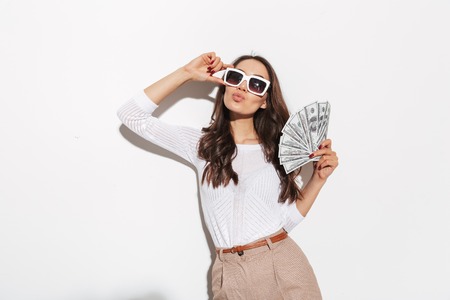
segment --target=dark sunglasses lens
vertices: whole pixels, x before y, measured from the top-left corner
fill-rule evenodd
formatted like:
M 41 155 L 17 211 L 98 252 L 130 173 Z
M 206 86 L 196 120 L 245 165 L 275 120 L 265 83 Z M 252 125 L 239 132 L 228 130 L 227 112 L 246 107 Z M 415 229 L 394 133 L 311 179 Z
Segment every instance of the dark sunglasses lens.
M 267 85 L 264 81 L 255 78 L 251 78 L 249 84 L 249 89 L 253 92 L 258 93 L 262 93 L 265 89 Z
M 235 71 L 228 71 L 225 80 L 225 82 L 232 85 L 238 85 L 241 83 L 243 76 L 243 75 Z

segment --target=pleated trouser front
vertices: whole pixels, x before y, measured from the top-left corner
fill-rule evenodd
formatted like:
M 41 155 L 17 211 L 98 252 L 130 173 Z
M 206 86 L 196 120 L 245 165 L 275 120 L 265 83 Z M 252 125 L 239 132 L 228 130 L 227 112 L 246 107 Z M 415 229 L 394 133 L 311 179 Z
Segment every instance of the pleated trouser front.
M 253 300 L 282 300 L 321 300 L 322 298 L 315 274 L 309 262 L 300 247 L 289 237 L 279 242 L 272 244 L 268 238 L 268 246 L 261 247 L 245 251 L 241 257 L 236 253 L 225 253 L 219 252 L 215 259 L 212 271 L 212 282 L 213 300 L 219 300 L 226 299 L 233 300 L 238 299 Z

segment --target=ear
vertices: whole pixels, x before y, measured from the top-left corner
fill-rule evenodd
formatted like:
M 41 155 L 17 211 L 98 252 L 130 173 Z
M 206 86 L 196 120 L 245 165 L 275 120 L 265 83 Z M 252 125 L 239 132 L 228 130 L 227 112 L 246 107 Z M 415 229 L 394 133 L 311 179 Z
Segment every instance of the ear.
M 266 109 L 267 105 L 266 101 L 264 101 L 260 107 L 262 109 Z

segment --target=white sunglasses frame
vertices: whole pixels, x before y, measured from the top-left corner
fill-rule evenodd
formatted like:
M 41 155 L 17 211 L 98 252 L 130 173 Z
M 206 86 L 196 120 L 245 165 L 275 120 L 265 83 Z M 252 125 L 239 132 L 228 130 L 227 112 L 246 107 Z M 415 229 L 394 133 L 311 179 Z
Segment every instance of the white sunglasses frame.
M 227 85 L 229 86 L 236 87 L 241 85 L 244 80 L 246 81 L 247 85 L 247 91 L 258 96 L 263 96 L 267 91 L 271 83 L 270 81 L 266 79 L 259 76 L 253 75 L 248 75 L 244 72 L 241 70 L 233 68 L 227 68 L 222 78 Z M 267 84 L 263 92 L 259 93 L 252 91 L 249 86 L 249 82 L 252 78 L 263 81 L 263 82 Z M 243 75 L 242 79 L 238 84 L 234 85 L 229 83 L 225 81 L 225 79 L 229 71 L 233 71 Z

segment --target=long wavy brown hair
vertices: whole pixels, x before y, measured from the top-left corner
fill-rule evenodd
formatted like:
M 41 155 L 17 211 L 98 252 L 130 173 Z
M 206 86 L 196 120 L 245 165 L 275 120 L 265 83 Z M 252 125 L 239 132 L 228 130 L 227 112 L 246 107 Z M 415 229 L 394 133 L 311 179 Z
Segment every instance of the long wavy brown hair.
M 256 60 L 262 63 L 267 69 L 271 83 L 266 101 L 266 108 L 257 110 L 253 117 L 255 130 L 262 146 L 266 161 L 273 164 L 281 181 L 280 186 L 281 189 L 278 201 L 284 203 L 287 199 L 291 204 L 302 197 L 302 193 L 295 180 L 300 170 L 286 174 L 284 169 L 280 164 L 278 156 L 278 146 L 282 129 L 289 117 L 289 112 L 283 97 L 277 76 L 271 64 L 264 58 L 260 56 L 256 56 L 245 55 L 237 58 L 233 63 L 234 67 L 242 61 L 250 59 Z M 239 179 L 237 174 L 232 167 L 232 161 L 235 157 L 237 153 L 237 148 L 231 132 L 229 110 L 224 106 L 224 101 L 225 86 L 221 86 L 217 94 L 214 109 L 211 118 L 210 126 L 202 129 L 203 134 L 199 142 L 198 149 L 198 155 L 207 162 L 202 177 L 202 183 L 206 182 L 216 188 L 221 185 L 227 186 L 231 180 L 237 185 Z

